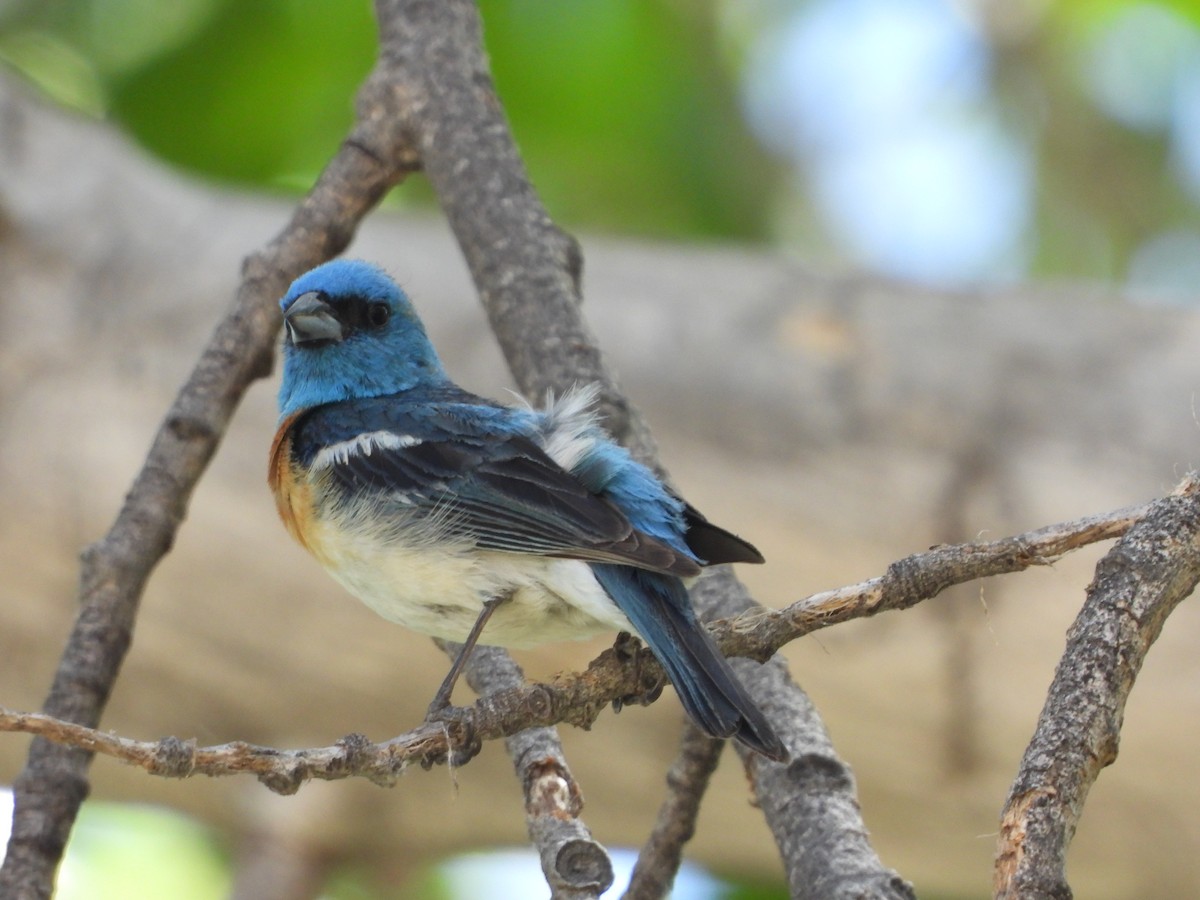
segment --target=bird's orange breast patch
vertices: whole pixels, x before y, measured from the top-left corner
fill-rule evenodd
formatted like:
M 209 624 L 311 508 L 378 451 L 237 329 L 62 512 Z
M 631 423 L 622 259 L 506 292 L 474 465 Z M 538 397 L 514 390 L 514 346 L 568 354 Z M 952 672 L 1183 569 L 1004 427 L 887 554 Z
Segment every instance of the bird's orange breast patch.
M 313 501 L 311 484 L 297 470 L 291 451 L 291 426 L 296 417 L 294 416 L 283 422 L 271 446 L 268 473 L 268 483 L 274 494 L 279 515 L 290 534 L 303 546 L 310 550 L 305 534 L 312 520 Z

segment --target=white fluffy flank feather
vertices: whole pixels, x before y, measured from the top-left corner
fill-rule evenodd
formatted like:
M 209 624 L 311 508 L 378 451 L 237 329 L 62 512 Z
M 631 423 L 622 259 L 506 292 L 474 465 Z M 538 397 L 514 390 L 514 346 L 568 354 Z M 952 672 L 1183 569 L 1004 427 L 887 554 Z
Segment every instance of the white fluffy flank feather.
M 327 446 L 317 453 L 312 464 L 313 471 L 318 471 L 339 464 L 346 464 L 352 456 L 370 456 L 375 449 L 397 449 L 414 446 L 423 442 L 416 437 L 385 431 L 377 431 L 358 435 L 352 439 Z
M 593 405 L 599 393 L 599 386 L 595 384 L 572 387 L 559 398 L 549 395 L 546 408 L 540 412 L 544 423 L 542 434 L 542 444 L 546 454 L 565 470 L 572 471 L 593 449 L 597 441 L 605 439 L 596 421 Z

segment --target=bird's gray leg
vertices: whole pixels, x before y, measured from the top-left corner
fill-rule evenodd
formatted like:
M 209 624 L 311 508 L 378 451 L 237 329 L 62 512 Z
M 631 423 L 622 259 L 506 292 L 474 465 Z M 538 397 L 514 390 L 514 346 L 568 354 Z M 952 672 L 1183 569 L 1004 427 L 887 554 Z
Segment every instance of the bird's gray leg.
M 470 654 L 476 645 L 483 630 L 497 607 L 511 599 L 513 595 L 512 592 L 485 600 L 481 612 L 455 658 L 450 669 L 429 706 L 426 716 L 427 720 L 436 718 L 442 711 L 449 707 L 452 693 L 457 681 L 463 670 Z

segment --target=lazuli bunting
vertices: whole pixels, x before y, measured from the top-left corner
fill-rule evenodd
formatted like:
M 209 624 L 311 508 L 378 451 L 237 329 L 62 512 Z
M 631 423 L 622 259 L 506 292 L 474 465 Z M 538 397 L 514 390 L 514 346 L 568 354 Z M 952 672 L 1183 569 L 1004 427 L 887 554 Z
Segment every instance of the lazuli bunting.
M 714 563 L 763 562 L 755 547 L 708 521 L 602 431 L 590 409 L 594 390 L 573 390 L 541 410 L 501 405 L 462 390 L 449 379 L 409 299 L 382 270 L 366 262 L 341 260 L 321 265 L 295 280 L 281 302 L 285 324 L 283 377 L 279 395 L 280 424 L 270 455 L 269 480 L 289 532 L 349 591 L 386 619 L 443 639 L 517 647 L 617 630 L 639 634 L 661 662 L 691 718 L 711 736 L 735 738 L 773 760 L 787 760 L 787 751 L 693 612 L 684 582 Z M 447 703 L 454 679 L 448 677 L 438 698 Z

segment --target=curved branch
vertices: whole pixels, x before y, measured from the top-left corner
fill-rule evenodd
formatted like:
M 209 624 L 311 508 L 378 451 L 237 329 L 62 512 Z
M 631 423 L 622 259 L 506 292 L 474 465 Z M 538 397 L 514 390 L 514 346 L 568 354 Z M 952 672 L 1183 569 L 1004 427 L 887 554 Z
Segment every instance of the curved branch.
M 1002 814 L 995 872 L 995 897 L 1071 897 L 1065 874 L 1065 856 L 1088 794 L 1101 769 L 1116 760 L 1126 700 L 1152 643 L 1156 640 L 1168 615 L 1194 590 L 1200 578 L 1200 482 L 1190 475 L 1172 495 L 1156 501 L 1099 563 L 1084 605 L 1068 633 L 1067 645 Z
M 410 168 L 402 161 L 386 164 L 350 139 L 333 158 L 280 235 L 244 263 L 243 280 L 231 310 L 219 324 L 194 369 L 171 406 L 109 532 L 82 553 L 78 613 L 44 706 L 48 715 L 91 727 L 98 723 L 130 644 L 139 602 L 149 576 L 171 546 L 185 516 L 192 492 L 215 452 L 233 413 L 251 382 L 268 374 L 280 316 L 273 302 L 296 275 L 345 248 L 362 218 Z M 48 896 L 71 826 L 88 789 L 86 773 L 92 754 L 35 740 L 25 767 L 14 784 L 13 828 L 0 877 L 0 894 L 7 896 Z M 361 120 L 355 134 L 371 130 L 370 119 Z
M 26 732 L 91 753 L 98 752 L 164 776 L 253 774 L 278 793 L 292 793 L 308 778 L 331 780 L 357 775 L 387 786 L 414 762 L 426 767 L 445 761 L 452 750 L 483 741 L 518 736 L 510 748 L 523 783 L 545 768 L 545 761 L 553 756 L 535 729 L 563 722 L 586 728 L 615 699 L 641 694 L 661 677 L 661 667 L 644 648 L 633 655 L 606 650 L 581 673 L 564 673 L 549 683 L 526 684 L 509 656 L 496 648 L 481 648 L 479 667 L 494 670 L 483 679 L 491 688 L 472 707 L 451 709 L 443 723 L 423 725 L 391 740 L 375 744 L 360 736 L 349 736 L 331 747 L 287 751 L 238 743 L 202 748 L 174 737 L 155 742 L 134 741 L 44 715 L 0 710 L 0 731 Z M 888 568 L 909 573 L 903 580 L 885 576 L 802 600 L 783 610 L 761 612 L 715 623 L 711 627 L 724 653 L 766 659 L 790 640 L 829 625 L 891 609 L 908 608 L 954 584 L 1053 562 L 1069 551 L 1123 534 L 1149 509 L 1167 501 L 1049 526 L 997 541 L 944 546 L 905 558 Z M 477 691 L 484 687 L 474 666 L 466 675 Z M 1179 490 L 1194 491 L 1190 480 Z
M 854 619 L 869 617 L 885 611 L 907 609 L 956 585 L 986 577 L 1018 572 L 1031 567 L 1051 565 L 1065 554 L 1090 544 L 1119 537 L 1145 516 L 1152 504 L 1144 504 L 1046 526 L 995 541 L 940 545 L 892 563 L 884 575 L 853 585 L 812 595 L 778 611 L 754 611 L 727 622 L 713 623 L 712 629 L 726 655 L 763 659 L 766 648 L 777 648 L 805 634 Z
M 495 334 L 514 377 L 526 395 L 533 398 L 580 383 L 599 383 L 608 429 L 642 459 L 656 466 L 654 443 L 645 424 L 619 390 L 579 309 L 582 259 L 576 242 L 553 224 L 528 179 L 482 57 L 478 11 L 469 0 L 416 4 L 408 0 L 378 0 L 385 45 L 397 49 L 396 64 L 408 67 L 415 96 L 406 97 L 403 106 L 429 178 L 465 256 Z M 792 693 L 809 712 L 803 722 L 780 720 L 782 740 L 791 747 L 805 745 L 813 733 L 833 752 L 817 712 L 791 678 L 743 667 L 740 675 L 757 703 L 768 706 L 775 693 Z M 710 591 L 692 596 L 704 619 L 757 607 L 730 574 L 704 580 Z M 420 14 L 391 17 L 385 11 L 407 6 Z M 822 808 L 819 804 L 805 808 L 819 818 Z M 762 767 L 753 764 L 747 770 L 753 779 Z M 776 836 L 788 825 L 777 821 Z
M 541 213 L 532 235 L 516 233 L 504 222 L 507 209 L 529 208 L 533 192 L 515 147 L 509 139 L 484 52 L 479 14 L 473 3 L 378 0 L 375 5 L 382 47 L 378 70 L 388 75 L 368 85 L 367 92 L 393 130 L 374 132 L 373 152 L 390 159 L 413 143 L 473 273 L 486 306 L 497 282 L 521 286 L 550 272 L 555 279 L 563 267 L 545 264 L 548 252 L 579 260 L 578 248 Z M 507 747 L 524 790 L 528 830 L 554 898 L 596 898 L 612 884 L 612 865 L 603 847 L 594 841 L 579 816 L 582 796 L 569 770 L 558 737 L 551 726 L 556 720 L 542 722 L 525 734 L 508 731 Z M 466 665 L 466 678 L 484 701 L 497 694 L 521 689 L 522 672 L 503 650 L 490 648 L 472 653 Z M 587 335 L 562 335 L 558 364 L 584 378 L 598 366 L 598 351 Z M 524 332 L 516 343 L 518 354 L 532 351 L 537 342 Z M 458 645 L 439 642 L 452 658 Z
M 711 776 L 718 764 L 725 742 L 711 738 L 689 722 L 684 726 L 678 756 L 666 776 L 668 792 L 661 806 L 653 829 L 641 851 L 622 900 L 655 900 L 668 895 L 682 860 L 683 846 L 693 837 L 701 803 Z

